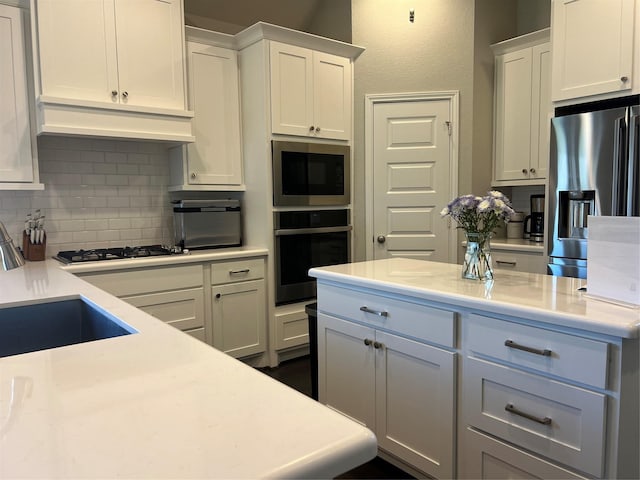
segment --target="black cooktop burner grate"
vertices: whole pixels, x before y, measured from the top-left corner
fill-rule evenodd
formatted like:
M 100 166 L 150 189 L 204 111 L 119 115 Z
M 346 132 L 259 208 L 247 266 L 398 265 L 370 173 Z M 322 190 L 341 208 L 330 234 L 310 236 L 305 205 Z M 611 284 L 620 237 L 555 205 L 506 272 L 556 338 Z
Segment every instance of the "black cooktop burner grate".
M 84 250 L 68 251 L 60 251 L 54 258 L 65 263 L 75 263 L 95 261 L 135 258 L 151 257 L 156 256 L 169 255 L 173 253 L 172 249 L 159 245 L 150 245 L 146 246 L 128 247 Z

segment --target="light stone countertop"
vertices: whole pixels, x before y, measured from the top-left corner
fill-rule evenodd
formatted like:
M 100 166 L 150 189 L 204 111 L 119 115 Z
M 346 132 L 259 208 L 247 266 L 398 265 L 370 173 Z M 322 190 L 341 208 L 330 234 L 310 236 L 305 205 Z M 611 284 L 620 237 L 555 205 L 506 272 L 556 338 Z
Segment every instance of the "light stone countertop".
M 0 478 L 258 478 L 262 477 L 329 478 L 365 462 L 377 455 L 376 437 L 369 430 L 292 389 L 85 282 L 60 268 L 59 262 L 51 259 L 41 262 L 29 262 L 22 268 L 0 272 L 0 323 L 3 308 L 60 299 L 85 297 L 135 329 L 138 333 L 108 339 L 0 358 Z
M 530 273 L 496 270 L 494 280 L 486 283 L 461 278 L 461 265 L 397 258 L 381 260 L 371 261 L 311 269 L 310 275 L 317 278 L 319 282 L 335 282 L 355 287 L 377 289 L 389 294 L 407 295 L 424 300 L 448 305 L 454 308 L 466 309 L 482 313 L 508 315 L 562 327 L 622 338 L 638 338 L 640 327 L 640 308 L 627 307 L 590 297 L 577 289 L 587 284 L 585 280 Z

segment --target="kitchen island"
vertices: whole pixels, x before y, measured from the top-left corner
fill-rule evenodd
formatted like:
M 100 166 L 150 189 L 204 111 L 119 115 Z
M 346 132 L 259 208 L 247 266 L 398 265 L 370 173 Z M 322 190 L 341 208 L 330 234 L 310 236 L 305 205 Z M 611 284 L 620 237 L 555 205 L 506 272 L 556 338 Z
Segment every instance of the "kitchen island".
M 461 266 L 398 258 L 311 269 L 318 282 L 319 400 L 370 427 L 377 434 L 381 456 L 414 474 L 445 478 L 639 478 L 639 348 L 640 310 L 591 298 L 583 290 L 585 280 L 516 272 L 496 271 L 496 278 L 488 283 L 461 279 Z
M 127 325 L 133 334 L 0 358 L 0 478 L 256 478 L 269 477 L 308 478 L 333 477 L 376 456 L 376 437 L 367 429 L 282 384 L 61 269 L 58 262 L 51 260 L 28 263 L 22 268 L 0 272 L 0 323 L 3 317 L 2 308 L 82 298 Z

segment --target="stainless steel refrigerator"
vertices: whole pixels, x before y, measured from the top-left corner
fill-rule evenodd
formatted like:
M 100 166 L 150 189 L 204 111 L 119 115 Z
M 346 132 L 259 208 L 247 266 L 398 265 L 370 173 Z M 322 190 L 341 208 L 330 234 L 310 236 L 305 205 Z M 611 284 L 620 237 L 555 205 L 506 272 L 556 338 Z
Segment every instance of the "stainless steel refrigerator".
M 548 274 L 581 278 L 586 278 L 587 262 L 588 215 L 616 216 L 621 215 L 640 216 L 640 163 L 639 159 L 640 119 L 639 95 L 611 102 L 556 109 L 556 117 L 552 118 L 548 199 L 549 213 L 548 244 L 549 255 Z

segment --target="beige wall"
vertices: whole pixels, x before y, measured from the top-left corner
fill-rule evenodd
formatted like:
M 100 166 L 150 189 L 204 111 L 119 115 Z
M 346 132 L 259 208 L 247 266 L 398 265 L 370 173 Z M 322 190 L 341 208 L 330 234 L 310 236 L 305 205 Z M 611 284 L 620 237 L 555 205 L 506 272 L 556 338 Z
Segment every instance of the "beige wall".
M 354 133 L 355 193 L 354 237 L 355 243 L 354 260 L 364 260 L 367 239 L 363 238 L 365 230 L 364 139 L 364 103 L 366 94 L 456 90 L 460 92 L 459 119 L 459 193 L 482 193 L 489 188 L 491 176 L 492 101 L 493 95 L 493 60 L 489 45 L 515 35 L 517 3 L 511 0 L 401 0 L 352 0 L 352 42 L 367 49 L 355 63 Z M 410 8 L 415 9 L 415 23 L 409 23 L 408 17 Z

